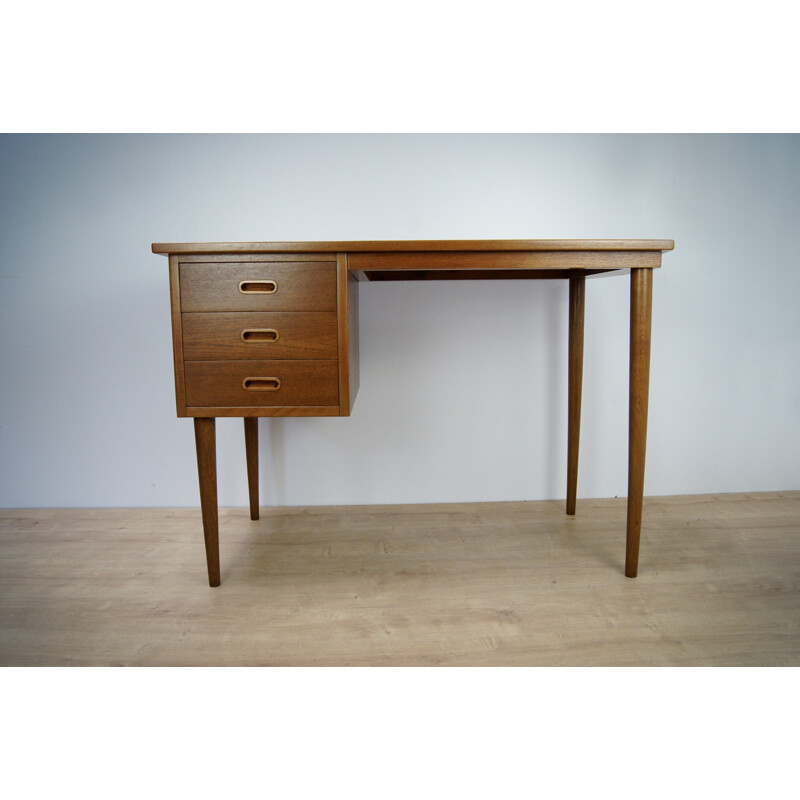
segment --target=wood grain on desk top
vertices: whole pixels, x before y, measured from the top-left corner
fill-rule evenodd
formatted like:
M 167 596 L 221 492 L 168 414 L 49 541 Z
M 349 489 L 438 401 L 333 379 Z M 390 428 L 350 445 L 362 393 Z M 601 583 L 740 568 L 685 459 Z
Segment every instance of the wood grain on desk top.
M 497 251 L 666 251 L 674 249 L 674 241 L 665 239 L 551 239 L 532 240 L 438 240 L 283 242 L 228 242 L 206 243 L 152 243 L 152 252 L 161 254 L 178 253 L 253 253 L 366 252 Z

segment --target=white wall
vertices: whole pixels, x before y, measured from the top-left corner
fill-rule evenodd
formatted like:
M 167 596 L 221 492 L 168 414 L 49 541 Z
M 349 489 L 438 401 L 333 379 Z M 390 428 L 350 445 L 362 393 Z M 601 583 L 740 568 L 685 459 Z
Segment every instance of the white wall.
M 480 238 L 675 238 L 676 246 L 655 276 L 651 400 L 646 491 L 649 495 L 800 488 L 800 258 L 796 240 L 800 210 L 800 136 L 635 135 L 155 136 L 3 136 L 0 142 L 0 506 L 189 506 L 198 504 L 191 420 L 175 418 L 166 258 L 149 253 L 152 241 Z M 558 498 L 565 494 L 567 289 L 561 282 L 426 282 L 361 284 L 361 388 L 351 418 L 261 420 L 262 502 L 266 504 L 338 504 Z M 588 281 L 580 496 L 612 496 L 626 493 L 628 279 L 616 277 Z M 247 504 L 241 420 L 219 420 L 217 426 L 221 505 Z

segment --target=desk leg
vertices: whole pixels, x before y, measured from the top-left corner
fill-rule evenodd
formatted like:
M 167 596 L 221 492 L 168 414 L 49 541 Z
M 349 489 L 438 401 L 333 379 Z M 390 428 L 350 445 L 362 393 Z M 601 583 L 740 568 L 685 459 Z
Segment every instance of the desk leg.
M 568 379 L 568 449 L 566 514 L 573 516 L 576 512 L 576 505 L 581 409 L 584 338 L 584 315 L 585 277 L 569 278 L 569 356 Z
M 216 467 L 215 418 L 198 418 L 194 419 L 201 506 L 209 582 L 210 587 L 220 586 L 217 490 Z
M 630 327 L 629 438 L 627 529 L 625 575 L 633 579 L 637 576 L 644 487 L 646 436 L 648 409 L 652 298 L 652 268 L 635 268 L 631 270 Z
M 251 520 L 259 520 L 258 475 L 258 417 L 244 417 L 244 425 L 247 471 L 249 493 L 250 513 Z

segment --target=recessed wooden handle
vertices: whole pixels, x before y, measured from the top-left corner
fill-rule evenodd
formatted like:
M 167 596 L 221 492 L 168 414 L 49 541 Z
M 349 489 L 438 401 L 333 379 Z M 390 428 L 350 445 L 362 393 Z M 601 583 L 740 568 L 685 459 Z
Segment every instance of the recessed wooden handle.
M 248 377 L 243 380 L 242 385 L 245 390 L 252 391 L 276 391 L 280 389 L 281 385 L 280 379 L 275 377 Z
M 250 280 L 239 282 L 239 291 L 244 294 L 273 294 L 277 292 L 278 288 L 277 282 L 273 280 L 255 281 Z
M 241 340 L 246 343 L 255 343 L 274 342 L 279 339 L 279 333 L 274 329 L 248 329 L 242 331 L 240 335 Z

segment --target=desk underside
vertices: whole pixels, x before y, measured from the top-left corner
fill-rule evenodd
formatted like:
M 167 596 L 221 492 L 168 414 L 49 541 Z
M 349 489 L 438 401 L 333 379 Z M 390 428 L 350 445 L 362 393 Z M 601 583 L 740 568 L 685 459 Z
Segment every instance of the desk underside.
M 572 277 L 604 275 L 624 272 L 628 270 L 572 270 L 564 269 L 558 270 L 534 269 L 422 269 L 406 270 L 402 269 L 351 271 L 358 281 L 409 281 L 432 280 L 481 280 L 568 279 Z
M 661 264 L 661 251 L 560 251 L 484 252 L 480 251 L 420 252 L 365 252 L 347 253 L 348 270 L 360 281 L 385 280 L 490 279 L 559 279 L 639 268 L 658 268 Z

